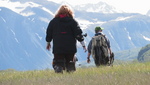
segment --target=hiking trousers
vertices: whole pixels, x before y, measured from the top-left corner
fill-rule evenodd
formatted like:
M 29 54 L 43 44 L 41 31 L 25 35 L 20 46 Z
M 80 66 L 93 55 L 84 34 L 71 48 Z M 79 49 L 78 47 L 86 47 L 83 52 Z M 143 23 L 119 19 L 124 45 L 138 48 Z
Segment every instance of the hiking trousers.
M 56 73 L 62 73 L 64 69 L 65 70 L 68 72 L 71 72 L 76 70 L 75 66 L 75 62 L 74 58 L 75 54 L 74 53 L 72 54 L 54 54 L 53 65 L 53 67 Z

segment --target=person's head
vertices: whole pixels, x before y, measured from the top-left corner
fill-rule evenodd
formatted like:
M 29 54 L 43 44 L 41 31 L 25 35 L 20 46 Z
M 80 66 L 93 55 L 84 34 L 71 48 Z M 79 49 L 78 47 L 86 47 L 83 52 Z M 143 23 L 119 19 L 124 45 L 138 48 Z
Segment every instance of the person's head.
M 61 5 L 56 14 L 55 17 L 59 17 L 59 15 L 64 14 L 62 15 L 66 15 L 73 18 L 74 16 L 74 15 L 73 11 L 71 7 L 67 5 Z
M 98 26 L 96 27 L 95 28 L 95 33 L 102 32 L 103 28 L 102 28 Z

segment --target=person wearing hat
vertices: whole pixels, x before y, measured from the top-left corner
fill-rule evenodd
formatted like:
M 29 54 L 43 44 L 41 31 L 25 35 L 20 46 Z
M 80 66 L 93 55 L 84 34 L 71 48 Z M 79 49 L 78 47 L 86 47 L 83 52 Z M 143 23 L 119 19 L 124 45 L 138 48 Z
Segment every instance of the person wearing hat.
M 102 31 L 103 31 L 104 28 L 102 28 L 98 26 L 96 27 L 95 28 L 95 36 L 102 35 L 104 35 L 106 40 L 106 41 L 110 55 L 111 55 L 111 52 L 110 43 L 109 39 L 105 36 Z M 87 47 L 88 50 L 87 61 L 87 63 L 89 63 L 91 62 L 90 58 L 92 46 L 92 38 L 88 45 L 88 49 Z

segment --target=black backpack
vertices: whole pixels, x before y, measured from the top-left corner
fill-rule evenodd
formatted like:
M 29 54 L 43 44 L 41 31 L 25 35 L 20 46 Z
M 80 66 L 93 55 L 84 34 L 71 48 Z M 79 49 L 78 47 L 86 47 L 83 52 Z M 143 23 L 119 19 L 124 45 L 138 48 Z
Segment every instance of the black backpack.
M 94 36 L 92 39 L 92 50 L 91 48 L 92 57 L 94 58 L 96 66 L 104 65 L 108 65 L 109 63 L 109 56 L 107 42 L 105 35 L 101 34 L 102 35 Z

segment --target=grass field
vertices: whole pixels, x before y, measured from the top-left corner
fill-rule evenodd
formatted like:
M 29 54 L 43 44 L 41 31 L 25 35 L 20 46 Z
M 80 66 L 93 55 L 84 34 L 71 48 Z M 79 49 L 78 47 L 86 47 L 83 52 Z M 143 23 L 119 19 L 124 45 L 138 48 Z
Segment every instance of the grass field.
M 96 68 L 98 67 L 82 68 L 77 68 L 77 71 L 73 73 L 68 73 L 64 72 L 63 74 L 57 74 L 52 70 L 43 70 L 27 71 L 23 72 L 11 70 L 0 71 L 0 85 L 150 85 L 150 62 L 146 63 L 139 63 L 125 64 L 115 65 L 112 67 L 102 67 Z

